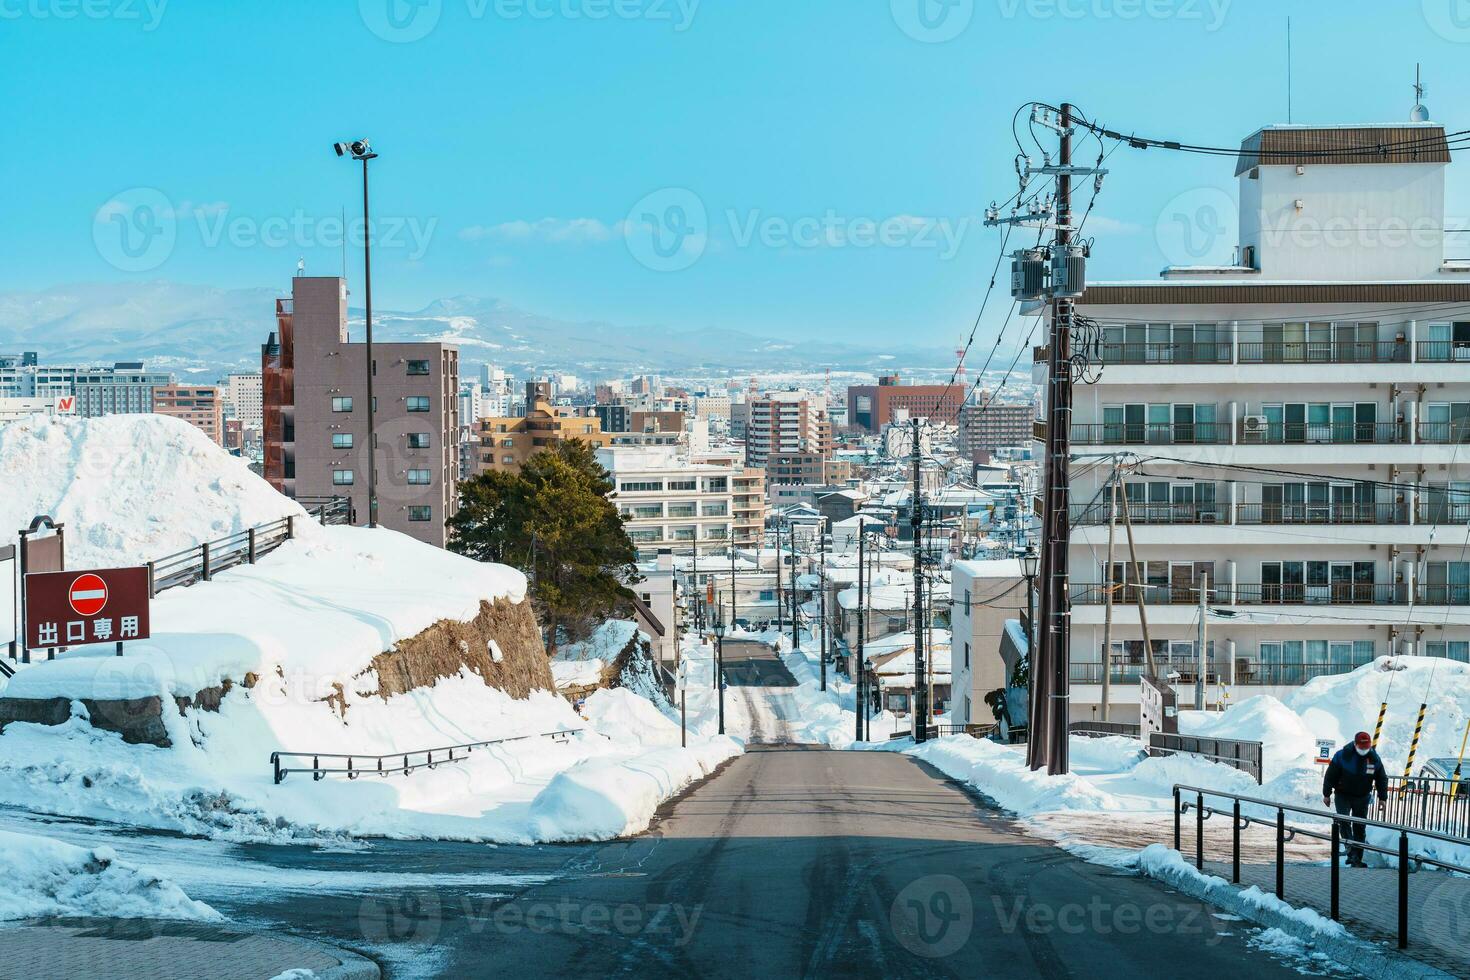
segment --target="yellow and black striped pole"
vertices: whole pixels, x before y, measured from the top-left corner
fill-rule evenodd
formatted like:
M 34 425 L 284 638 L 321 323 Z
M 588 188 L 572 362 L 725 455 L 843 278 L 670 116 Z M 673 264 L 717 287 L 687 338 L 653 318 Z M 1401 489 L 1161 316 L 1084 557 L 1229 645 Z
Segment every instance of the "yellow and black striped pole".
M 1453 775 L 1449 798 L 1449 802 L 1453 804 L 1455 800 L 1460 783 L 1463 761 L 1468 743 L 1470 743 L 1470 720 L 1467 720 L 1465 734 L 1462 740 L 1462 745 Z
M 1421 704 L 1405 768 L 1404 778 L 1406 782 L 1412 775 L 1412 768 L 1419 744 L 1427 708 L 1427 702 Z
M 1388 708 L 1388 702 L 1386 699 L 1381 706 L 1374 732 L 1372 746 L 1375 750 L 1378 746 L 1385 721 Z

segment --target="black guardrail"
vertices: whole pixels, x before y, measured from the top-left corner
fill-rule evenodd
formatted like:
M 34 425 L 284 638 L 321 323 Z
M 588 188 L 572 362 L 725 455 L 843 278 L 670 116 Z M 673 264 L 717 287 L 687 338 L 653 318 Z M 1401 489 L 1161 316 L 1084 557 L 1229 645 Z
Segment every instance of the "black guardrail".
M 1253 776 L 1258 784 L 1263 783 L 1263 745 L 1259 742 L 1153 732 L 1150 736 L 1148 750 L 1151 756 L 1182 754 L 1196 755 L 1234 768 Z
M 1136 738 L 1140 736 L 1140 726 L 1136 724 L 1094 721 L 1072 722 L 1069 726 L 1069 734 L 1078 735 L 1086 737 L 1102 737 L 1119 736 Z
M 1202 872 L 1204 867 L 1205 821 L 1224 811 L 1205 804 L 1206 797 L 1231 801 L 1232 839 L 1232 883 L 1239 884 L 1241 863 L 1240 832 L 1253 824 L 1276 828 L 1275 895 L 1285 901 L 1285 844 L 1299 836 L 1327 841 L 1331 844 L 1330 915 L 1336 922 L 1340 917 L 1340 865 L 1342 827 L 1347 826 L 1371 827 L 1398 834 L 1397 847 L 1388 848 L 1366 842 L 1353 842 L 1354 847 L 1397 859 L 1398 910 L 1398 948 L 1407 949 L 1409 937 L 1408 895 L 1411 864 L 1427 865 L 1470 876 L 1470 868 L 1421 854 L 1412 854 L 1409 845 L 1410 835 L 1460 845 L 1470 845 L 1468 838 L 1381 820 L 1342 815 L 1322 809 L 1267 800 L 1177 783 L 1173 788 L 1174 816 L 1174 849 L 1181 852 L 1181 823 L 1183 815 L 1193 808 L 1196 815 L 1195 866 Z M 1286 823 L 1286 812 L 1332 822 L 1328 833 Z M 1275 812 L 1274 821 L 1242 813 L 1242 804 Z
M 280 784 L 289 774 L 299 772 L 310 773 L 315 782 L 333 775 L 345 775 L 349 780 L 365 775 L 387 776 L 394 773 L 406 775 L 423 768 L 433 769 L 442 764 L 464 761 L 475 749 L 533 739 L 548 739 L 554 742 L 568 742 L 573 734 L 586 733 L 589 729 L 563 729 L 555 731 L 529 734 L 422 750 L 415 750 L 384 755 L 277 751 L 270 755 L 275 784 Z M 311 760 L 311 766 L 291 766 L 282 764 L 291 759 Z
M 216 573 L 241 564 L 254 564 L 258 558 L 276 549 L 295 536 L 294 515 L 279 520 L 240 531 L 224 538 L 209 542 L 148 562 L 151 595 L 156 595 L 164 590 L 210 580 Z M 333 498 L 318 503 L 307 511 L 325 525 L 344 525 L 351 522 L 352 508 L 349 498 Z

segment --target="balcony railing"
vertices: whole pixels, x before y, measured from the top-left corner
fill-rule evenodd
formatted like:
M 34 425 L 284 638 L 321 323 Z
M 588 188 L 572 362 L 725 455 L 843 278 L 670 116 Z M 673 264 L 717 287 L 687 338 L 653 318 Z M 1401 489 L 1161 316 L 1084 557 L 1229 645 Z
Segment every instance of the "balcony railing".
M 1388 583 L 1336 583 L 1316 585 L 1273 584 L 1236 584 L 1233 589 L 1226 587 L 1210 587 L 1207 601 L 1212 605 L 1407 605 L 1409 591 L 1407 585 Z M 1134 604 L 1140 591 L 1145 603 L 1151 605 L 1197 605 L 1199 601 L 1198 586 L 1192 583 L 1161 584 L 1114 586 L 1114 605 Z M 1470 605 L 1470 586 L 1426 586 L 1421 588 L 1418 602 L 1427 605 Z M 1093 583 L 1072 586 L 1071 601 L 1077 605 L 1100 605 L 1106 602 L 1107 585 Z
M 1440 363 L 1456 361 L 1470 361 L 1470 345 L 1463 341 L 1447 341 L 1418 341 L 1417 346 L 1416 357 L 1419 362 Z
M 1426 444 L 1461 444 L 1470 443 L 1470 422 L 1462 420 L 1446 422 L 1428 422 L 1422 421 L 1417 424 L 1417 434 L 1418 442 Z
M 1228 524 L 1228 514 L 1224 505 L 1202 504 L 1158 504 L 1129 502 L 1128 520 L 1135 525 Z M 1110 522 L 1110 509 L 1107 503 L 1096 504 L 1072 505 L 1071 524 L 1079 526 L 1104 525 Z M 1118 525 L 1124 523 L 1121 505 L 1116 518 Z
M 1418 510 L 1418 524 L 1461 525 L 1470 524 L 1470 502 L 1450 502 L 1444 501 L 1428 502 L 1421 501 Z
M 1171 423 L 1109 423 L 1073 424 L 1071 440 L 1074 445 L 1171 445 L 1228 444 L 1230 440 L 1230 428 L 1228 423 L 1219 422 Z
M 1100 350 L 1101 360 L 1103 364 L 1230 364 L 1232 357 L 1230 341 L 1216 342 L 1156 343 L 1103 343 Z
M 1349 673 L 1363 665 L 1358 663 L 1280 663 L 1238 659 L 1235 666 L 1235 682 L 1237 686 L 1276 686 L 1299 685 L 1321 676 L 1335 676 Z M 1072 662 L 1070 669 L 1071 682 L 1081 684 L 1102 684 L 1103 664 Z M 1146 671 L 1146 665 L 1114 662 L 1110 682 L 1116 684 L 1137 684 Z M 1159 670 L 1164 674 L 1177 673 L 1181 684 L 1194 683 L 1198 669 L 1197 663 L 1161 660 Z M 1229 667 L 1212 659 L 1207 666 L 1207 686 L 1230 682 Z
M 1403 525 L 1408 523 L 1408 509 L 1406 505 L 1394 503 L 1238 503 L 1236 507 L 1236 523 L 1243 525 Z
M 1240 364 L 1278 364 L 1319 363 L 1334 364 L 1357 363 L 1408 363 L 1410 350 L 1407 342 L 1389 341 L 1306 342 L 1249 341 L 1239 343 L 1237 357 Z
M 1241 444 L 1407 444 L 1406 426 L 1398 422 L 1352 422 L 1330 423 L 1270 422 L 1257 426 L 1243 418 L 1239 424 L 1239 436 Z

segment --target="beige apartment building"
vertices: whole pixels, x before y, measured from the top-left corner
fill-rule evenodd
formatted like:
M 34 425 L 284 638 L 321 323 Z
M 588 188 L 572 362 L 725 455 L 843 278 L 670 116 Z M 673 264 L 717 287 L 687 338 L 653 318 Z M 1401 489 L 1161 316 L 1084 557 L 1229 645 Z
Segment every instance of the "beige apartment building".
M 349 340 L 347 284 L 340 277 L 298 277 L 293 280 L 292 298 L 277 300 L 277 331 L 262 348 L 264 475 L 277 489 L 300 500 L 344 496 L 352 500 L 358 524 L 368 524 L 368 470 L 375 455 L 379 524 L 442 547 L 446 540 L 445 520 L 456 510 L 458 466 L 458 348 L 439 343 L 374 343 L 376 455 L 368 449 L 367 357 L 361 344 Z
M 212 386 L 170 384 L 153 387 L 153 413 L 182 419 L 200 429 L 214 442 L 223 446 L 223 413 L 218 389 Z
M 764 469 L 770 456 L 808 452 L 825 457 L 832 453 L 832 429 L 825 398 L 801 392 L 775 392 L 750 400 L 744 436 L 746 447 L 746 465 Z
M 579 410 L 552 404 L 550 386 L 545 382 L 531 381 L 526 386 L 527 415 L 523 417 L 493 417 L 480 420 L 478 428 L 478 446 L 474 469 L 477 474 L 495 471 L 516 473 L 534 453 L 572 439 L 582 440 L 595 449 L 609 445 L 613 435 L 603 432 L 601 422 L 595 414 L 578 414 Z

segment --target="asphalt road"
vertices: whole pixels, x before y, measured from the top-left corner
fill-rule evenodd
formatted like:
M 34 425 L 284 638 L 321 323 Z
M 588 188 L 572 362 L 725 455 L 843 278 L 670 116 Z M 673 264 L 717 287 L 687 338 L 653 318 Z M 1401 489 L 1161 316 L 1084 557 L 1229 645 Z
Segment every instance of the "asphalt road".
M 379 957 L 388 976 L 518 977 L 922 977 L 1215 976 L 1299 977 L 1289 964 L 1247 945 L 1245 924 L 1213 917 L 1209 908 L 1143 879 L 1088 864 L 1026 833 L 958 785 L 905 755 L 796 748 L 756 748 L 665 809 L 649 833 L 631 840 L 599 845 L 521 848 L 383 841 L 369 853 L 338 855 L 260 848 L 261 863 L 389 871 L 416 877 L 410 888 L 216 905 L 224 912 L 257 922 L 275 922 Z M 465 871 L 540 874 L 542 881 L 486 889 L 452 881 Z
M 795 678 L 769 645 L 760 642 L 727 640 L 723 644 L 724 669 L 727 684 L 731 686 L 770 687 L 797 687 L 797 682 Z

